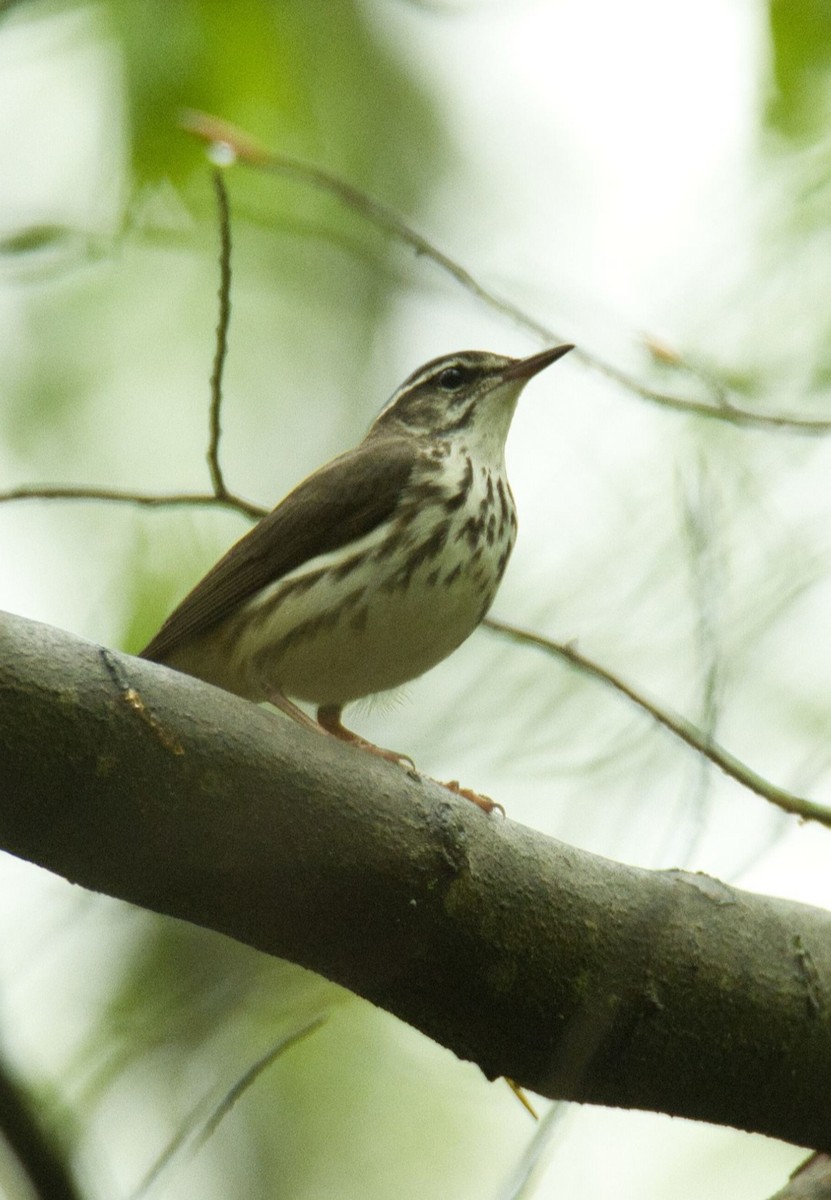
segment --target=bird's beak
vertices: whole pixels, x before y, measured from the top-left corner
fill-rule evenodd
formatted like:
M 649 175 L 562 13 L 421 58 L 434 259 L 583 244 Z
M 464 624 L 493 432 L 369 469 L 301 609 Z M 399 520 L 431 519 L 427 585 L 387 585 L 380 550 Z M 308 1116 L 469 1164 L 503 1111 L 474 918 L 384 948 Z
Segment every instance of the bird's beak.
M 564 344 L 553 348 L 549 348 L 531 356 L 513 361 L 503 372 L 503 380 L 519 380 L 526 381 L 575 348 L 573 344 Z

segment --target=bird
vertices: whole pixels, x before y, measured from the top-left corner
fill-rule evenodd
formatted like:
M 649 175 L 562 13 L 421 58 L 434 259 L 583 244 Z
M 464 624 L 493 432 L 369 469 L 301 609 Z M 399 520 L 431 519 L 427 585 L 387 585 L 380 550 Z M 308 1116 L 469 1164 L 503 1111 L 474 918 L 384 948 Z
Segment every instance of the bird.
M 401 687 L 449 656 L 481 623 L 494 599 L 516 539 L 517 516 L 505 466 L 505 445 L 519 396 L 529 380 L 574 348 L 565 343 L 519 359 L 483 351 L 462 351 L 436 358 L 415 370 L 382 408 L 360 443 L 310 474 L 225 553 L 170 614 L 139 656 L 211 683 L 254 702 L 268 702 L 300 723 L 391 759 L 411 761 L 407 755 L 381 749 L 342 725 L 342 711 L 349 702 Z M 310 703 L 316 708 L 316 722 L 297 703 Z

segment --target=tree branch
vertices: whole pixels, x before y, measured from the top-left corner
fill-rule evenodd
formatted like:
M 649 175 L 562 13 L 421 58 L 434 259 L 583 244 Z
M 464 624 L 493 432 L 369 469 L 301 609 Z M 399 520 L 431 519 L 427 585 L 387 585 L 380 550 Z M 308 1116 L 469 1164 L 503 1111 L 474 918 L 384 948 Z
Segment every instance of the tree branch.
M 280 153 L 270 151 L 240 129 L 221 118 L 191 109 L 183 111 L 179 121 L 184 129 L 207 142 L 223 148 L 222 161 L 227 164 L 234 159 L 249 167 L 291 179 L 330 195 L 378 229 L 436 265 L 477 300 L 549 345 L 569 340 L 504 297 L 496 294 L 477 280 L 471 272 L 414 229 L 393 208 L 327 170 Z M 727 400 L 723 389 L 710 372 L 703 372 L 674 352 L 647 338 L 645 347 L 655 360 L 682 370 L 705 385 L 710 399 L 700 400 L 654 389 L 580 345 L 575 349 L 573 357 L 650 403 L 698 416 L 758 429 L 823 436 L 831 432 L 831 419 L 743 409 Z
M 831 1149 L 831 1114 L 827 1085 L 831 1067 L 831 916 L 821 910 L 738 891 L 705 876 L 641 870 L 604 860 L 514 824 L 491 818 L 434 784 L 166 668 L 101 649 L 43 625 L 3 614 L 0 624 L 0 846 L 74 882 L 213 929 L 322 973 L 402 1018 L 493 1076 L 505 1075 L 545 1096 L 659 1111 L 753 1130 L 823 1150 Z
M 83 501 L 122 503 L 139 507 L 157 508 L 174 507 L 222 507 L 231 509 L 253 519 L 258 519 L 267 513 L 267 509 L 226 491 L 221 496 L 214 493 L 174 493 L 162 494 L 137 492 L 111 488 L 81 485 L 27 485 L 0 492 L 0 503 L 40 500 Z
M 826 1154 L 815 1154 L 794 1172 L 786 1186 L 775 1194 L 772 1200 L 831 1200 L 831 1161 Z
M 573 643 L 563 643 L 487 616 L 481 625 L 517 644 L 534 647 L 564 661 L 587 676 L 613 689 L 683 742 L 748 790 L 765 799 L 780 809 L 805 821 L 815 821 L 831 829 L 831 808 L 778 786 L 762 776 L 681 715 L 659 705 L 615 673 L 581 653 Z
M 207 460 L 214 494 L 219 498 L 225 498 L 229 495 L 225 484 L 219 457 L 221 433 L 222 381 L 227 350 L 230 315 L 231 261 L 231 231 L 229 202 L 221 171 L 216 168 L 213 173 L 214 188 L 217 204 L 220 235 L 220 283 L 218 291 L 219 311 L 216 335 L 216 346 L 211 378 L 211 396 Z

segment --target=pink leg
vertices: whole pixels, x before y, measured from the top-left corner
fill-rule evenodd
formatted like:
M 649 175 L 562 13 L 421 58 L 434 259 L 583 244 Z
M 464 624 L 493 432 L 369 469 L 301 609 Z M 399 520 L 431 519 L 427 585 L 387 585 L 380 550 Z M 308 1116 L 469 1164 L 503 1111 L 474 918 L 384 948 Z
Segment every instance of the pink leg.
M 329 705 L 319 707 L 317 711 L 317 719 L 320 726 L 334 737 L 375 754 L 389 761 L 407 764 L 415 771 L 415 766 L 412 759 L 408 756 L 395 751 L 387 750 L 379 747 L 346 728 L 341 721 L 343 705 Z
M 319 733 L 321 727 L 300 708 L 280 692 L 275 691 L 267 696 L 268 702 L 302 725 Z

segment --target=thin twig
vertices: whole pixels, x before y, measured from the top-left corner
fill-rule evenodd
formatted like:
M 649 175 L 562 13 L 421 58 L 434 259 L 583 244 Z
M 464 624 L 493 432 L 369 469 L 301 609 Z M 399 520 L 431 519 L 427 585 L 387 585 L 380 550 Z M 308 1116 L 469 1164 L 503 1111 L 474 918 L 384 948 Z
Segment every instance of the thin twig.
M 376 224 L 436 263 L 476 297 L 545 340 L 558 341 L 555 333 L 510 302 L 497 297 L 477 282 L 471 274 L 411 228 L 392 209 L 326 171 L 286 157 L 271 154 L 228 123 L 201 113 L 187 112 L 182 125 L 201 138 L 229 149 L 240 161 L 300 179 L 334 195 Z M 23 487 L 0 493 L 0 502 L 39 499 L 97 500 L 155 507 L 186 505 L 223 505 L 258 520 L 266 510 L 226 491 L 218 459 L 220 434 L 221 382 L 230 310 L 230 235 L 227 196 L 218 172 L 215 177 L 222 232 L 220 302 L 216 355 L 211 383 L 211 437 L 208 458 L 215 490 L 213 494 L 150 495 L 103 488 L 49 486 L 36 488 Z M 831 810 L 770 783 L 709 738 L 685 718 L 662 709 L 611 672 L 579 653 L 572 647 L 488 617 L 483 625 L 520 643 L 532 645 L 562 659 L 619 692 L 736 781 L 790 814 L 831 826 Z M 764 416 L 722 404 L 717 407 L 647 389 L 622 372 L 583 351 L 584 360 L 648 400 L 698 414 L 761 427 L 815 433 L 831 431 L 831 421 L 812 421 L 772 414 Z
M 325 1015 L 320 1015 L 299 1029 L 281 1039 L 253 1064 L 248 1069 L 227 1092 L 218 1103 L 197 1136 L 195 1148 L 202 1146 L 214 1133 L 221 1122 L 241 1097 L 268 1067 L 294 1046 L 316 1032 L 325 1024 L 327 1019 Z
M 0 503 L 39 500 L 100 501 L 111 503 L 123 503 L 141 507 L 156 508 L 183 506 L 215 506 L 229 508 L 251 518 L 260 519 L 268 510 L 227 491 L 220 495 L 212 493 L 187 493 L 151 494 L 91 486 L 57 485 L 23 486 L 0 492 Z
M 269 151 L 233 125 L 209 114 L 188 110 L 181 117 L 183 128 L 206 141 L 227 148 L 241 163 L 300 181 L 336 197 L 346 206 L 438 266 L 481 302 L 547 343 L 562 341 L 562 337 L 509 300 L 487 289 L 465 268 L 412 228 L 395 210 L 329 171 L 290 157 Z M 675 354 L 671 360 L 698 377 L 711 393 L 712 402 L 700 401 L 651 388 L 589 351 L 579 348 L 573 353 L 586 364 L 649 402 L 699 416 L 721 420 L 735 425 L 816 435 L 831 432 L 831 420 L 804 418 L 774 413 L 764 414 L 725 403 L 723 389 L 705 373 L 689 367 Z
M 220 282 L 218 294 L 219 306 L 215 353 L 210 384 L 211 398 L 209 423 L 210 433 L 207 457 L 213 489 L 217 497 L 224 498 L 227 492 L 219 459 L 219 448 L 221 433 L 222 378 L 226 356 L 230 313 L 231 261 L 231 229 L 228 197 L 221 170 L 217 167 L 212 174 L 217 203 L 220 238 Z
M 206 1097 L 198 1103 L 165 1148 L 132 1194 L 131 1200 L 141 1200 L 187 1142 L 192 1139 L 191 1152 L 197 1152 L 213 1134 L 221 1122 L 248 1088 L 252 1086 L 262 1073 L 289 1050 L 323 1026 L 328 1018 L 322 1014 L 301 1028 L 282 1038 L 248 1068 L 216 1104 L 211 1105 Z
M 222 378 L 227 351 L 228 330 L 230 321 L 231 249 L 230 214 L 227 193 L 221 172 L 218 168 L 213 175 L 218 211 L 220 234 L 220 261 L 219 312 L 216 333 L 216 346 L 210 383 L 209 438 L 207 458 L 213 491 L 209 494 L 201 493 L 148 494 L 90 486 L 73 486 L 55 485 L 19 487 L 0 492 L 0 503 L 24 500 L 75 500 L 115 502 L 155 508 L 178 506 L 221 506 L 237 511 L 250 518 L 260 519 L 268 510 L 230 492 L 225 484 L 219 457 L 221 433 Z
M 701 456 L 695 460 L 693 480 L 679 479 L 681 517 L 685 536 L 683 541 L 687 554 L 694 615 L 694 637 L 696 652 L 701 664 L 702 697 L 698 720 L 699 732 L 708 745 L 715 737 L 720 709 L 721 677 L 717 612 L 718 599 L 723 593 L 718 576 L 723 565 L 717 553 L 716 523 L 713 515 L 714 489 Z M 679 853 L 677 865 L 684 866 L 692 859 L 705 832 L 707 816 L 712 803 L 710 760 L 701 756 L 698 763 L 697 778 L 692 788 L 692 795 L 679 797 L 685 809 L 692 812 L 690 834 L 684 851 Z
M 567 662 L 585 674 L 600 681 L 618 692 L 697 752 L 703 755 L 730 777 L 746 788 L 788 813 L 831 827 L 831 809 L 781 788 L 762 777 L 717 743 L 710 739 L 685 718 L 658 705 L 614 673 L 580 653 L 572 644 L 562 643 L 492 618 L 486 618 L 482 625 L 515 642 L 536 647 Z
M 547 1151 L 568 1109 L 566 1104 L 554 1102 L 543 1115 L 530 1142 L 526 1145 L 514 1170 L 514 1174 L 500 1194 L 501 1200 L 526 1200 L 538 1189 L 533 1185 L 539 1182 L 538 1175 L 541 1160 Z
M 606 377 L 632 391 L 651 403 L 708 418 L 714 418 L 733 425 L 750 427 L 772 432 L 781 431 L 813 435 L 823 435 L 831 432 L 831 420 L 795 417 L 786 414 L 762 413 L 740 408 L 731 404 L 714 405 L 656 390 L 640 383 L 623 371 L 588 352 L 581 352 L 579 346 L 573 353 L 573 357 L 580 358 Z

